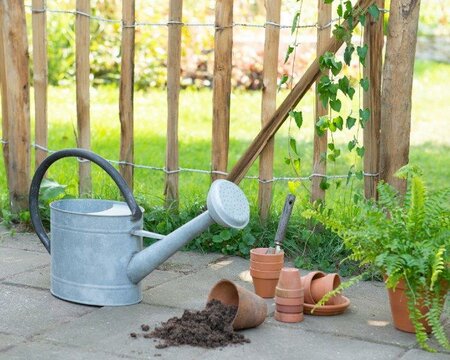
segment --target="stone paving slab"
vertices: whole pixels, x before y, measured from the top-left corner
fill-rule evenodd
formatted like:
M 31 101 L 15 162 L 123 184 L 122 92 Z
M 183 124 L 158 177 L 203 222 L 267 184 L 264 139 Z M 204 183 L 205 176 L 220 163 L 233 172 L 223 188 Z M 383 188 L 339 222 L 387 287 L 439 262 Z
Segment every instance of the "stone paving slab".
M 153 358 L 164 351 L 164 359 L 198 359 L 203 358 L 204 349 L 185 346 L 180 348 L 174 347 L 159 350 L 155 348 L 155 342 L 151 339 L 138 338 L 134 339 L 129 336 L 130 332 L 142 333 L 140 325 L 146 323 L 153 329 L 157 324 L 174 316 L 180 316 L 183 312 L 178 309 L 151 306 L 144 304 L 120 307 L 105 307 L 66 324 L 59 326 L 38 336 L 37 339 L 78 347 L 86 350 L 105 349 L 114 354 L 135 356 L 141 358 Z
M 11 276 L 33 269 L 37 268 L 42 267 L 49 264 L 50 259 L 47 254 L 28 251 L 19 249 L 9 248 L 0 248 L 0 281 Z
M 11 334 L 3 333 L 0 332 L 0 359 L 1 357 L 1 352 L 13 347 L 13 346 L 25 341 L 27 339 L 24 337 Z
M 215 283 L 224 278 L 231 280 L 247 288 L 252 289 L 252 285 L 239 279 L 239 274 L 248 269 L 248 261 L 237 257 L 229 257 L 217 263 L 210 264 L 205 268 L 193 274 L 182 277 L 156 287 L 147 291 L 143 292 L 143 302 L 148 304 L 170 306 L 185 309 L 202 309 L 205 305 L 209 291 Z
M 0 247 L 6 247 L 15 249 L 19 249 L 31 251 L 44 253 L 48 254 L 46 250 L 36 235 L 28 233 L 16 233 L 12 230 L 0 225 Z
M 223 254 L 213 253 L 203 253 L 189 252 L 179 251 L 172 256 L 157 268 L 159 270 L 176 272 L 184 274 L 192 273 L 204 268 L 209 264 L 219 260 L 225 256 Z
M 50 328 L 59 327 L 59 325 L 98 309 L 99 308 L 79 305 L 60 300 L 51 295 L 49 291 L 38 290 L 21 286 L 15 286 L 0 284 L 0 332 L 17 335 L 28 336 L 39 333 Z
M 448 354 L 438 353 L 432 353 L 417 349 L 413 349 L 408 351 L 399 359 L 404 360 L 449 360 L 450 356 Z
M 123 359 L 126 357 L 105 352 L 101 352 L 96 350 L 88 350 L 60 345 L 47 342 L 27 342 L 29 343 L 22 344 L 3 352 L 0 351 L 0 358 L 11 360 L 22 360 L 26 359 L 41 360 L 57 359 L 72 360 L 86 360 L 90 359 L 103 360 L 110 360 Z M 127 357 L 128 358 L 137 359 L 137 357 Z
M 33 269 L 13 276 L 9 277 L 2 281 L 3 284 L 10 285 L 21 285 L 44 290 L 50 290 L 50 264 L 41 268 Z

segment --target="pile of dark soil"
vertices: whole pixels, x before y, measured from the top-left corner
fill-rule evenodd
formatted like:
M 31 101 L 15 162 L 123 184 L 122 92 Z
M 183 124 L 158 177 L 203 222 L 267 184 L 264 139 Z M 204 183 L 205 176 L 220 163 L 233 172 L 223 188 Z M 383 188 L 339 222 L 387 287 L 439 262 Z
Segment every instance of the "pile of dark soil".
M 183 314 L 180 318 L 174 317 L 163 323 L 151 332 L 143 335 L 146 338 L 157 338 L 162 340 L 156 346 L 156 348 L 164 348 L 169 346 L 188 345 L 206 348 L 210 348 L 223 347 L 232 344 L 241 344 L 248 343 L 251 341 L 233 330 L 232 323 L 237 311 L 237 307 L 225 305 L 217 300 L 212 300 L 207 305 L 205 309 L 201 311 L 195 311 L 185 310 Z M 147 325 L 141 325 L 142 330 L 149 329 Z M 129 335 L 134 338 L 138 336 L 135 332 Z

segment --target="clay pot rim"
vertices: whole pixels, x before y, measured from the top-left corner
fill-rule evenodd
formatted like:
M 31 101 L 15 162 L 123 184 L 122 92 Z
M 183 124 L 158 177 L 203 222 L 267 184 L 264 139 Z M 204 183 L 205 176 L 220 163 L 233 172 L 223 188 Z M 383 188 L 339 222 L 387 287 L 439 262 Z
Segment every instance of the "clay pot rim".
M 294 314 L 290 313 L 285 313 L 279 312 L 275 310 L 274 315 L 275 320 L 282 322 L 293 323 L 300 322 L 304 320 L 304 318 L 303 313 L 298 313 Z
M 348 308 L 350 304 L 350 300 L 346 297 L 341 295 L 342 303 L 333 305 L 324 305 L 320 307 L 316 308 L 316 309 L 312 315 L 310 311 L 314 308 L 315 304 L 304 303 L 304 313 L 311 315 L 324 316 L 329 316 L 342 314 Z
M 279 272 L 281 271 L 263 271 L 250 268 L 250 273 L 252 277 L 260 278 L 261 279 L 278 279 L 279 277 Z
M 299 313 L 303 313 L 303 304 L 299 305 L 288 305 L 276 304 L 275 308 L 277 312 L 293 314 Z
M 310 286 L 311 288 L 311 282 L 317 277 L 323 277 L 327 274 L 326 273 L 321 271 L 313 271 L 302 277 L 303 286 L 304 288 L 304 292 L 305 302 L 309 300 L 309 299 L 312 300 L 312 296 Z
M 254 248 L 250 250 L 250 259 L 258 261 L 258 259 L 262 258 L 267 260 L 271 260 L 271 262 L 275 262 L 273 260 L 276 258 L 280 258 L 284 260 L 284 250 L 279 251 L 281 252 L 275 253 L 266 253 L 269 248 Z
M 253 263 L 268 265 L 272 265 L 279 264 L 284 265 L 284 261 L 265 262 L 255 260 L 251 259 L 250 260 L 251 265 Z

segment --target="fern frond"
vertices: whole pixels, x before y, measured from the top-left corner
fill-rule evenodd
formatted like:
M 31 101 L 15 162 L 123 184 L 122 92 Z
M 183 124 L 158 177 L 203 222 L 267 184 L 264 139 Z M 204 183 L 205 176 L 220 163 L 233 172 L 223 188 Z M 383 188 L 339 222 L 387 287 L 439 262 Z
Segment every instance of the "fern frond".
M 431 268 L 432 271 L 431 274 L 430 291 L 432 291 L 436 282 L 438 279 L 440 274 L 444 271 L 445 267 L 445 265 L 444 254 L 446 250 L 446 246 L 445 245 L 441 245 L 437 251 L 434 257 L 434 259 Z
M 425 186 L 421 178 L 417 177 L 413 177 L 411 180 L 411 201 L 408 213 L 408 226 L 411 238 L 413 238 L 423 232 L 424 227 L 425 211 L 425 204 L 427 197 Z
M 444 303 L 441 299 L 440 294 L 441 290 L 437 288 L 437 292 L 432 292 L 432 297 L 430 303 L 428 312 L 426 315 L 427 320 L 431 327 L 432 333 L 435 337 L 439 344 L 445 349 L 450 350 L 450 344 L 443 326 L 440 321 L 440 317 L 443 309 Z
M 421 348 L 427 351 L 432 352 L 436 352 L 436 350 L 430 347 L 427 342 L 428 340 L 428 336 L 426 330 L 424 326 L 420 320 L 424 317 L 416 305 L 417 304 L 414 298 L 415 298 L 413 292 L 409 289 L 406 290 L 407 300 L 407 304 L 409 312 L 409 316 L 412 323 L 415 329 L 416 333 L 416 339 Z

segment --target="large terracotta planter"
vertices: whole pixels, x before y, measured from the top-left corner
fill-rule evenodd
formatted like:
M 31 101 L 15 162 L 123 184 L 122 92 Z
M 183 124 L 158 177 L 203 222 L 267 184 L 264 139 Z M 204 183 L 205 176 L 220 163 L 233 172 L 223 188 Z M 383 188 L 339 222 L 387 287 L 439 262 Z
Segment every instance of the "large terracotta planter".
M 416 333 L 415 328 L 410 319 L 409 314 L 409 310 L 407 304 L 408 299 L 405 291 L 407 287 L 403 279 L 397 285 L 395 289 L 387 289 L 389 297 L 390 306 L 394 325 L 399 330 L 410 333 Z M 431 328 L 427 321 L 424 319 L 421 321 L 424 326 L 427 333 L 431 333 Z M 424 306 L 419 305 L 419 309 L 423 315 L 427 313 L 428 308 Z
M 284 252 L 282 251 L 275 253 L 268 253 L 268 248 L 256 248 L 250 250 L 250 273 L 252 277 L 255 293 L 264 298 L 273 298 L 275 294 L 275 288 L 278 281 L 280 271 L 284 263 Z

